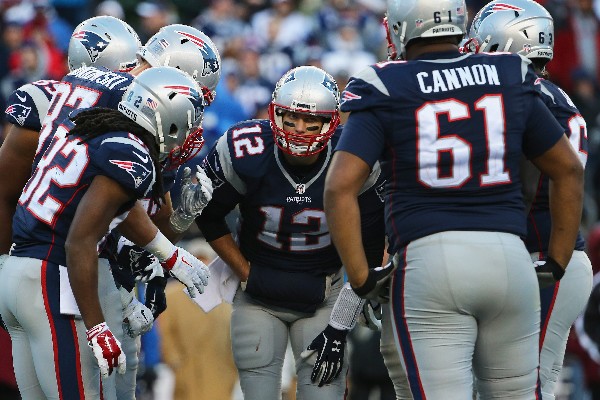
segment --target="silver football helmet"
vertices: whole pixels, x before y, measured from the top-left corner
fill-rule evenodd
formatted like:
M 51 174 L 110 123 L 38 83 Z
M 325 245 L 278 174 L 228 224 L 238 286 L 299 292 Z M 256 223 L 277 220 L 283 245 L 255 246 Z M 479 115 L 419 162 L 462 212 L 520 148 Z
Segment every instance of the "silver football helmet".
M 475 52 L 492 51 L 517 53 L 528 58 L 538 58 L 550 61 L 553 57 L 554 33 L 553 19 L 547 10 L 537 2 L 530 0 L 511 0 L 509 4 L 499 1 L 492 1 L 482 8 L 474 17 L 469 34 L 469 41 L 465 47 L 467 51 Z
M 465 0 L 387 0 L 387 11 L 384 23 L 387 32 L 388 48 L 388 59 L 393 60 L 405 58 L 405 47 L 412 39 L 451 36 L 462 36 L 466 34 L 467 16 L 467 8 Z
M 140 40 L 134 29 L 124 21 L 111 16 L 97 16 L 84 21 L 76 27 L 70 39 L 68 51 L 68 66 L 71 71 L 84 66 L 101 66 L 114 71 L 131 71 L 137 64 L 136 54 L 141 46 Z
M 157 67 L 147 69 L 134 78 L 118 106 L 118 110 L 154 135 L 159 146 L 160 161 L 173 168 L 184 163 L 195 155 L 202 148 L 203 142 L 201 124 L 204 108 L 202 97 L 197 83 L 187 74 L 173 67 Z
M 289 71 L 277 82 L 269 108 L 270 122 L 277 146 L 285 152 L 297 156 L 307 156 L 315 154 L 323 150 L 334 133 L 340 122 L 339 110 L 340 106 L 340 95 L 338 87 L 333 77 L 321 69 L 313 66 L 300 66 Z M 284 130 L 283 116 L 286 111 L 307 114 L 324 118 L 324 124 L 320 132 L 316 134 L 299 134 Z
M 162 28 L 154 35 L 148 41 L 138 52 L 138 57 L 147 61 L 152 67 L 161 66 L 171 66 L 182 70 L 192 76 L 198 83 L 203 93 L 207 105 L 210 105 L 216 94 L 215 90 L 220 78 L 221 70 L 221 59 L 218 49 L 209 37 L 198 29 L 183 24 L 173 24 Z

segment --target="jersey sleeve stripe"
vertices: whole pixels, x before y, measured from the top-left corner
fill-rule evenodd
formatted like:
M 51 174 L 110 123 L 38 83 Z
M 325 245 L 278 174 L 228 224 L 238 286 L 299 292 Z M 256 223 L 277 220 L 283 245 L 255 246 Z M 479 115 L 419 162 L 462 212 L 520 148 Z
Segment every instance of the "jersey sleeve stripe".
M 360 79 L 373 86 L 384 95 L 388 96 L 390 95 L 385 85 L 381 80 L 375 71 L 372 67 L 368 67 L 359 72 L 355 77 L 356 79 Z
M 227 140 L 228 134 L 222 136 L 218 141 L 216 147 L 217 152 L 219 155 L 219 159 L 220 165 L 223 170 L 224 177 L 235 189 L 239 193 L 243 195 L 247 190 L 246 185 L 239 176 L 234 169 L 233 166 Z

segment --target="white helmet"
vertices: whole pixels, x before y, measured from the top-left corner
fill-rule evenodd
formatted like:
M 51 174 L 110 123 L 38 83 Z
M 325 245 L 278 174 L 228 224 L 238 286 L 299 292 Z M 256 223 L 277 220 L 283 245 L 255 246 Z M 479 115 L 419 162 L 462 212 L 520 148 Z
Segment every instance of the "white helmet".
M 147 69 L 134 78 L 118 106 L 118 110 L 154 135 L 159 145 L 160 160 L 164 161 L 168 158 L 168 166 L 175 167 L 182 164 L 194 156 L 202 148 L 203 142 L 201 124 L 204 107 L 202 99 L 197 83 L 187 74 L 173 67 L 157 67 Z
M 137 65 L 136 53 L 142 45 L 136 32 L 126 22 L 111 16 L 97 16 L 84 21 L 76 27 L 70 39 L 68 51 L 68 66 L 71 71 L 84 66 L 101 66 L 114 71 L 129 71 Z
M 148 41 L 138 52 L 138 56 L 148 62 L 152 67 L 161 66 L 171 66 L 182 70 L 192 76 L 199 84 L 208 106 L 216 94 L 215 90 L 220 78 L 221 70 L 221 59 L 218 49 L 210 38 L 198 29 L 183 24 L 173 24 L 162 28 L 154 35 Z
M 315 154 L 323 150 L 334 133 L 340 122 L 339 110 L 340 106 L 340 95 L 338 87 L 333 77 L 321 69 L 313 66 L 301 66 L 288 71 L 278 82 L 272 96 L 272 101 L 269 107 L 269 114 L 271 126 L 277 146 L 286 153 L 298 156 L 307 156 Z M 285 111 L 289 111 L 307 114 L 324 118 L 325 122 L 319 134 L 299 134 L 285 130 L 283 124 L 283 115 Z
M 413 39 L 452 36 L 462 36 L 466 34 L 467 16 L 467 8 L 465 0 L 387 0 L 387 14 L 383 21 L 387 31 L 388 49 L 388 58 L 392 60 L 404 58 L 406 45 Z
M 553 19 L 547 10 L 537 2 L 530 0 L 512 0 L 508 3 L 497 1 L 492 1 L 482 8 L 474 17 L 469 34 L 469 41 L 465 47 L 467 51 L 478 52 L 492 52 L 496 51 L 516 53 L 531 59 L 544 59 L 549 62 L 553 57 L 554 33 Z

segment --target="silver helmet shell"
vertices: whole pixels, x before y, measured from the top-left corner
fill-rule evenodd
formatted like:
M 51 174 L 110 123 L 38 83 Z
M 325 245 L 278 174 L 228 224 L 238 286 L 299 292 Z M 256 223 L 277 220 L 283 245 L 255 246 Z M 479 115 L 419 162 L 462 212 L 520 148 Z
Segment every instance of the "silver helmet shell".
M 169 66 L 178 68 L 192 76 L 198 83 L 203 92 L 208 106 L 214 100 L 216 87 L 219 81 L 221 72 L 221 61 L 220 54 L 216 46 L 208 36 L 196 28 L 180 24 L 173 24 L 162 28 L 154 35 L 148 41 L 138 52 L 138 57 L 147 61 L 152 67 L 161 66 Z
M 71 71 L 84 66 L 101 66 L 114 71 L 129 71 L 137 65 L 136 53 L 141 46 L 140 40 L 134 29 L 124 21 L 111 16 L 97 16 L 84 21 L 76 27 L 70 39 L 68 51 L 68 66 Z
M 465 0 L 388 0 L 386 16 L 383 21 L 387 31 L 388 45 L 388 56 L 391 61 L 405 57 L 405 48 L 411 40 L 419 38 L 428 38 L 450 36 L 462 36 L 466 34 L 467 16 L 467 8 Z
M 339 108 L 340 104 L 340 94 L 337 84 L 331 75 L 319 68 L 312 66 L 300 66 L 289 71 L 277 82 L 269 108 L 270 122 L 277 146 L 285 152 L 297 156 L 310 156 L 323 150 L 331 138 L 340 122 Z M 285 131 L 283 123 L 283 116 L 286 111 L 306 114 L 324 118 L 324 124 L 320 132 L 316 134 L 301 134 Z
M 482 52 L 484 51 L 491 52 L 495 51 L 516 53 L 528 58 L 537 58 L 549 61 L 553 58 L 554 32 L 553 19 L 549 13 L 541 4 L 531 0 L 511 0 L 509 4 L 499 1 L 492 1 L 482 8 L 474 17 L 469 34 L 470 41 L 466 47 L 468 51 Z
M 118 110 L 155 136 L 157 142 L 159 146 L 160 160 L 170 159 L 168 164 L 173 167 L 183 163 L 193 156 L 201 149 L 203 142 L 201 124 L 204 108 L 201 92 L 195 80 L 185 73 L 173 67 L 156 67 L 147 69 L 134 78 L 118 106 Z

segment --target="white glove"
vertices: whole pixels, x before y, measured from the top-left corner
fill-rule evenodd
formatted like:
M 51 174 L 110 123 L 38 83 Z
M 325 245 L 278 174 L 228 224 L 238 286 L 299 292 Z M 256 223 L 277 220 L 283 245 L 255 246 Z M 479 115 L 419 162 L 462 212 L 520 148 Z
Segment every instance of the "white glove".
M 194 298 L 196 295 L 194 288 L 201 294 L 204 292 L 204 287 L 208 285 L 208 281 L 210 274 L 208 267 L 204 263 L 193 256 L 183 248 L 175 247 L 175 250 L 173 254 L 161 264 L 164 268 L 168 270 L 171 275 L 186 286 L 190 297 Z
M 126 373 L 126 358 L 121 348 L 121 344 L 114 336 L 105 322 L 98 324 L 86 331 L 88 344 L 91 348 L 100 368 L 101 373 L 103 377 L 108 377 L 112 372 L 114 367 L 120 375 Z
M 382 305 L 374 300 L 366 300 L 359 315 L 358 320 L 359 324 L 368 328 L 375 331 L 381 331 Z
M 140 281 L 146 283 L 158 276 L 159 277 L 164 277 L 163 267 L 156 257 L 153 256 L 152 263 L 144 268 L 142 275 L 137 275 L 135 278 L 136 281 Z
M 191 177 L 191 169 L 185 166 L 182 177 L 182 186 L 179 206 L 174 211 L 170 218 L 170 222 L 172 229 L 176 232 L 180 233 L 187 230 L 196 217 L 200 214 L 212 198 L 213 188 L 211 179 L 206 174 L 204 170 L 198 164 L 196 176 L 198 183 L 193 183 Z
M 121 299 L 123 307 L 123 331 L 132 338 L 139 336 L 151 330 L 154 320 L 152 312 L 145 305 L 138 301 L 133 292 L 129 292 L 125 288 L 121 287 L 119 290 L 121 295 Z

